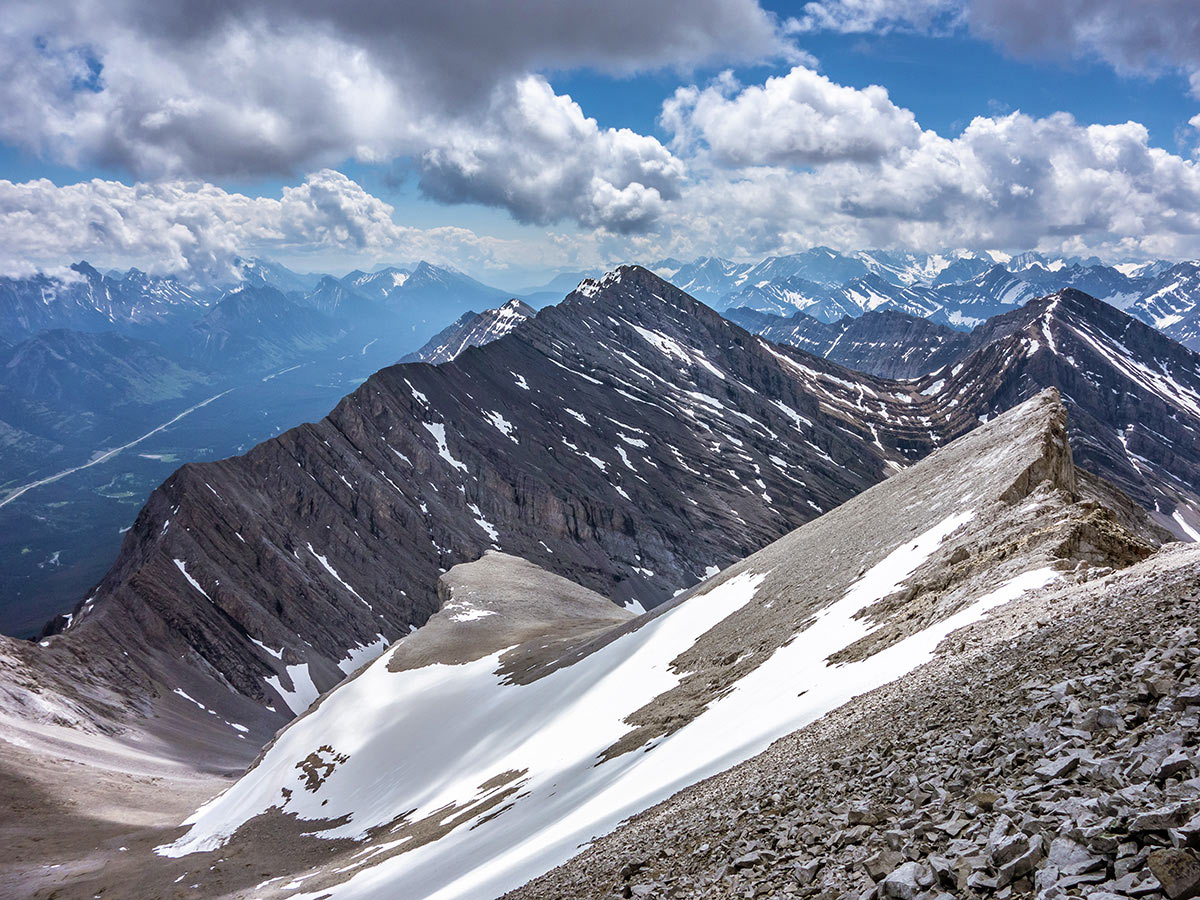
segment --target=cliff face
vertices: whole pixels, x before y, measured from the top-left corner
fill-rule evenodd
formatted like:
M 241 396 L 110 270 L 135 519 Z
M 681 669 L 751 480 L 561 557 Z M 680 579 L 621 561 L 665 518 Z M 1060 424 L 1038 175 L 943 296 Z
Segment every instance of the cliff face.
M 836 505 L 933 448 L 941 437 L 929 426 L 934 404 L 905 385 L 879 381 L 755 339 L 645 270 L 630 267 L 590 282 L 501 341 L 468 350 L 448 365 L 400 365 L 378 372 L 320 422 L 296 428 L 238 458 L 182 467 L 152 495 L 127 537 L 118 561 L 63 634 L 49 639 L 53 652 L 104 656 L 136 671 L 123 680 L 180 687 L 209 707 L 246 717 L 288 717 L 437 609 L 438 574 L 499 547 L 623 604 L 634 599 L 648 608 Z
M 1051 386 L 1059 390 L 1069 413 L 1072 448 L 1079 466 L 1121 488 L 1180 538 L 1193 539 L 1200 529 L 1200 356 L 1146 325 L 1088 294 L 1069 289 L 1031 302 L 1024 307 L 991 320 L 972 333 L 973 349 L 955 363 L 916 382 L 917 389 L 940 400 L 942 407 L 954 404 L 985 420 Z

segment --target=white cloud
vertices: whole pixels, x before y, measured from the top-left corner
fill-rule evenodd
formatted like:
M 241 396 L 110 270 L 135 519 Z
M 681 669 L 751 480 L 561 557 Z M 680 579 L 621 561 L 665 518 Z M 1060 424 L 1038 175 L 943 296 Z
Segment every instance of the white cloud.
M 805 4 L 802 13 L 787 23 L 788 30 L 798 33 L 828 30 L 846 33 L 885 33 L 894 29 L 939 32 L 963 26 L 974 36 L 991 41 L 1017 55 L 1054 59 L 1072 57 L 1102 60 L 1120 73 L 1156 73 L 1173 68 L 1190 76 L 1193 95 L 1200 97 L 1200 8 L 1194 0 L 1159 0 L 1136 4 L 1125 0 L 816 0 Z
M 872 161 L 840 159 L 802 171 L 780 166 L 750 166 L 733 170 L 713 168 L 694 181 L 670 215 L 671 236 L 683 253 L 693 249 L 747 255 L 790 251 L 822 243 L 842 248 L 893 247 L 933 250 L 954 246 L 1066 249 L 1183 256 L 1200 252 L 1200 168 L 1196 163 L 1150 145 L 1147 129 L 1136 122 L 1108 126 L 1082 125 L 1065 113 L 1039 119 L 1016 112 L 1004 117 L 977 117 L 958 138 L 949 139 L 925 130 L 914 143 L 896 145 Z M 756 131 L 745 134 L 747 145 L 760 142 Z
M 556 95 L 544 79 L 531 75 L 517 82 L 512 92 L 498 95 L 481 124 L 473 127 L 460 126 L 443 132 L 418 159 L 422 188 L 430 197 L 450 202 L 472 201 L 508 208 L 519 221 L 543 224 L 566 219 L 619 232 L 643 230 L 661 213 L 665 201 L 677 197 L 685 166 L 655 139 L 624 129 L 602 129 L 569 98 Z
M 913 113 L 892 103 L 885 88 L 873 85 L 861 90 L 839 85 L 806 67 L 795 67 L 785 76 L 768 78 L 763 85 L 741 88 L 727 73 L 715 84 L 702 90 L 693 86 L 680 88 L 663 106 L 662 123 L 675 133 L 677 142 L 683 146 L 702 138 L 718 161 L 727 165 L 780 165 L 805 166 L 841 160 L 872 161 L 917 143 L 921 134 Z
M 315 0 L 224 0 L 215 4 L 163 4 L 146 0 L 74 0 L 61 4 L 15 0 L 7 5 L 0 31 L 0 139 L 70 165 L 98 164 L 127 171 L 141 179 L 282 175 L 290 177 L 351 158 L 371 162 L 411 157 L 418 161 L 426 186 L 439 197 L 508 207 L 521 221 L 573 220 L 623 231 L 645 227 L 675 190 L 680 166 L 655 139 L 601 128 L 531 72 L 585 68 L 620 74 L 664 68 L 797 57 L 775 20 L 753 0 L 696 0 L 685 14 L 666 0 L 614 0 L 602 5 L 529 0 L 518 8 L 485 0 L 445 3 L 350 0 L 333 5 Z
M 135 263 L 150 271 L 185 273 L 198 278 L 228 275 L 235 255 L 339 251 L 352 258 L 422 258 L 459 265 L 505 268 L 515 263 L 554 265 L 573 248 L 536 247 L 517 241 L 477 235 L 468 229 L 445 227 L 421 229 L 396 224 L 392 207 L 337 171 L 323 170 L 308 175 L 301 184 L 283 188 L 280 198 L 250 197 L 202 182 L 175 180 L 131 185 L 98 179 L 60 187 L 45 179 L 22 183 L 0 180 L 0 273 L 22 274 L 81 258 L 122 265 Z

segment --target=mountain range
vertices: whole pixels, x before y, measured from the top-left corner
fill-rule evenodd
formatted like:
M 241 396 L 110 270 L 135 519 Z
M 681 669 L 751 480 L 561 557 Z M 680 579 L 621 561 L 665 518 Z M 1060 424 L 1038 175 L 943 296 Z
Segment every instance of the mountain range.
M 889 306 L 830 321 L 732 306 L 737 323 L 645 268 L 624 265 L 537 312 L 514 301 L 463 316 L 411 361 L 380 368 L 319 421 L 289 429 L 237 457 L 181 466 L 147 498 L 107 573 L 33 643 L 0 638 L 0 720 L 9 739 L 0 766 L 9 862 L 0 868 L 0 888 L 19 896 L 392 897 L 600 896 L 919 895 L 936 885 L 986 895 L 1079 887 L 1151 897 L 1186 860 L 1196 792 L 1185 744 L 1200 675 L 1187 627 L 1200 558 L 1172 542 L 1200 539 L 1200 356 L 1112 302 L 1064 285 L 1015 303 L 977 301 L 991 315 L 969 332 Z M 242 354 L 233 320 L 260 321 L 282 349 L 303 343 L 317 317 L 268 315 L 282 302 L 331 320 L 359 298 L 384 310 L 417 273 L 397 269 L 314 283 L 324 306 L 249 279 L 196 320 L 230 303 L 203 338 L 222 359 Z M 891 788 L 851 805 L 813 787 L 814 825 L 801 825 L 788 772 L 805 765 L 779 744 L 840 721 L 842 746 L 869 749 L 825 758 Z M 908 719 L 878 717 L 901 701 L 936 705 L 929 679 L 980 706 L 948 737 L 872 758 L 870 739 L 893 746 Z M 803 273 L 778 262 L 759 275 L 882 278 L 885 264 L 815 252 Z M 117 363 L 144 343 L 84 345 L 110 361 L 96 392 L 134 389 L 136 372 Z M 917 294 L 953 265 L 893 254 L 887 271 Z M 950 754 L 933 789 L 900 773 L 912 753 Z M 1023 284 L 1085 263 L 1009 258 Z M 739 787 L 697 812 L 686 798 L 716 775 Z M 626 838 L 660 802 L 679 812 L 654 837 Z M 999 715 L 1028 690 L 1037 697 L 1037 723 Z M 790 766 L 773 782 L 744 775 L 763 766 Z M 970 278 L 998 277 L 995 259 Z M 1104 677 L 1142 659 L 1129 678 Z M 1037 655 L 1040 633 L 1057 652 Z
M 1017 254 L 960 252 L 933 255 L 871 251 L 844 254 L 822 247 L 802 253 L 742 264 L 707 256 L 683 265 L 673 259 L 654 266 L 684 290 L 720 310 L 742 307 L 788 317 L 798 310 L 827 323 L 888 308 L 968 331 L 988 318 L 1012 309 L 1032 299 L 1070 286 L 1104 300 L 1193 349 L 1200 349 L 1196 336 L 1200 323 L 1200 269 L 1195 262 L 1153 261 L 1135 265 L 1107 265 L 1094 258 L 1051 258 L 1035 252 Z
M 147 275 L 137 270 L 103 274 L 84 262 L 59 275 L 0 280 L 0 320 L 10 341 L 0 350 L 0 578 L 0 632 L 35 635 L 49 611 L 65 609 L 104 572 L 126 529 L 151 490 L 182 461 L 235 454 L 299 421 L 318 418 L 355 383 L 408 352 L 466 310 L 486 308 L 510 296 L 456 272 L 424 263 L 344 276 L 301 275 L 268 260 L 241 260 L 228 283 L 192 285 L 177 277 Z

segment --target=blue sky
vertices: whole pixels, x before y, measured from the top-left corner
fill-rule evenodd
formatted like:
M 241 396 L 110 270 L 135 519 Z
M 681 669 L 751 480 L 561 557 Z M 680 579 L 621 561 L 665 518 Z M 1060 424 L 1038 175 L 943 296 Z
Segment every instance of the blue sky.
M 532 0 L 517 14 L 469 0 L 454 14 L 415 0 L 398 3 L 388 19 L 365 0 L 306 17 L 277 0 L 234 0 L 224 21 L 138 14 L 139 0 L 107 20 L 82 3 L 49 17 L 20 0 L 21 15 L 0 59 L 0 244 L 0 267 L 16 272 L 86 257 L 104 264 L 214 274 L 236 253 L 272 256 L 300 268 L 339 270 L 394 259 L 435 258 L 492 280 L 527 281 L 556 271 L 666 255 L 749 258 L 822 244 L 848 249 L 882 246 L 931 252 L 957 247 L 1092 252 L 1114 259 L 1200 256 L 1200 177 L 1194 156 L 1200 131 L 1200 10 L 1184 0 L 1164 0 L 1133 16 L 1119 0 L 840 0 L 760 6 L 755 0 L 704 0 L 688 5 L 622 0 L 603 9 Z

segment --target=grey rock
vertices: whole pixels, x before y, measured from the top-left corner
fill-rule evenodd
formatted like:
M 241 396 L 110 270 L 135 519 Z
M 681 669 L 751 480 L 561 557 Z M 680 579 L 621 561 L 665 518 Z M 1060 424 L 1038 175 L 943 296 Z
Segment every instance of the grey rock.
M 1138 815 L 1131 821 L 1129 830 L 1132 834 L 1155 831 L 1164 831 L 1181 826 L 1188 822 L 1190 813 L 1189 804 L 1180 804 L 1165 806 Z
M 1036 774 L 1047 780 L 1064 777 L 1072 772 L 1079 764 L 1079 757 L 1075 755 L 1065 755 L 1056 759 L 1045 761 L 1035 769 Z
M 1058 837 L 1051 841 L 1048 856 L 1048 863 L 1052 865 L 1064 875 L 1076 875 L 1093 871 L 1098 868 L 1103 868 L 1105 864 L 1103 858 L 1096 856 L 1085 847 L 1068 838 Z
M 1151 852 L 1148 858 L 1148 867 L 1160 883 L 1163 891 L 1170 900 L 1186 900 L 1200 894 L 1200 862 L 1195 855 L 1185 850 L 1173 849 L 1161 849 Z
M 913 900 L 926 888 L 933 884 L 933 877 L 925 867 L 916 862 L 906 862 L 885 877 L 882 884 L 883 896 L 894 898 L 898 900 Z
M 903 863 L 904 859 L 903 855 L 896 851 L 888 849 L 877 852 L 863 861 L 863 868 L 874 881 L 879 881 Z

